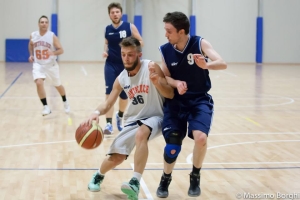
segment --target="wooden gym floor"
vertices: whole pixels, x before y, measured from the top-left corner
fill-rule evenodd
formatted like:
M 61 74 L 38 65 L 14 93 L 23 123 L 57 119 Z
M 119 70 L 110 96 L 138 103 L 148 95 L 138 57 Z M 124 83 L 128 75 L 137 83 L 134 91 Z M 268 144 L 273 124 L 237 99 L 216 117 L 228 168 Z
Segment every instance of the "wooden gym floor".
M 249 199 L 254 197 L 263 199 L 300 199 L 300 69 L 300 65 L 287 65 L 283 64 L 256 66 L 252 64 L 230 64 L 226 71 L 210 71 L 213 88 L 210 93 L 213 97 L 215 102 L 215 109 L 214 120 L 208 143 L 208 149 L 201 175 L 201 183 L 202 195 L 197 198 L 192 198 L 187 195 L 192 156 L 193 141 L 186 138 L 175 168 L 167 199 L 173 200 L 192 199 L 211 200 Z M 32 80 L 31 64 L 25 63 L 2 63 L 0 65 L 0 199 L 11 200 L 58 200 L 127 199 L 120 189 L 121 182 L 130 180 L 132 175 L 133 159 L 133 154 L 123 163 L 114 170 L 108 173 L 99 192 L 92 193 L 87 190 L 87 185 L 92 175 L 103 159 L 110 144 L 118 132 L 106 137 L 101 146 L 94 150 L 85 150 L 80 148 L 74 140 L 74 134 L 77 127 L 104 99 L 103 63 L 60 63 L 62 82 L 66 89 L 72 112 L 68 115 L 64 113 L 62 101 L 55 88 L 45 84 L 49 103 L 53 113 L 46 117 L 41 116 L 42 106 L 37 96 L 35 85 Z M 149 156 L 147 165 L 141 183 L 139 199 L 158 199 L 155 194 L 162 173 L 163 151 L 165 143 L 162 136 L 149 143 Z M 105 126 L 105 118 L 101 117 L 100 125 Z

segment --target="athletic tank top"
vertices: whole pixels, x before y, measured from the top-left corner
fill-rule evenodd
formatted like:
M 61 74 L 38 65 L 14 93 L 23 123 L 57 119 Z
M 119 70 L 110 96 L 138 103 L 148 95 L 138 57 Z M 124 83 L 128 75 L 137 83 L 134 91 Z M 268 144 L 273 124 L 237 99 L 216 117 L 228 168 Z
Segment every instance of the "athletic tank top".
M 54 33 L 50 31 L 47 31 L 42 37 L 39 32 L 40 31 L 36 31 L 31 34 L 31 40 L 33 43 L 34 58 L 34 62 L 44 65 L 55 63 L 57 56 L 49 56 L 47 53 L 48 50 L 54 51 L 56 50 L 54 46 L 53 45 L 53 41 Z
M 119 45 L 122 40 L 132 35 L 131 31 L 131 27 L 130 23 L 126 22 L 121 22 L 120 27 L 119 25 L 116 29 L 113 25 L 108 25 L 105 30 L 105 37 L 108 42 L 108 56 L 106 60 L 107 61 L 120 64 L 123 64 L 121 56 L 121 49 Z
M 148 118 L 154 116 L 163 116 L 163 106 L 164 98 L 152 83 L 149 78 L 149 72 L 148 65 L 151 60 L 141 60 L 141 68 L 135 76 L 131 77 L 128 76 L 128 73 L 125 68 L 118 77 L 121 86 L 127 94 L 129 100 L 125 114 L 123 118 L 124 118 L 125 125 L 135 122 L 138 120 Z
M 195 62 L 194 63 L 193 54 L 202 54 L 201 47 L 201 43 L 202 38 L 198 36 L 190 36 L 188 41 L 183 51 L 182 52 L 174 48 L 173 44 L 167 43 L 159 47 L 167 67 L 173 79 L 177 80 L 186 81 L 188 90 L 184 95 L 179 95 L 179 94 L 176 88 L 174 99 L 191 98 L 203 95 L 209 91 L 211 87 L 211 82 L 209 76 L 209 70 L 200 68 Z

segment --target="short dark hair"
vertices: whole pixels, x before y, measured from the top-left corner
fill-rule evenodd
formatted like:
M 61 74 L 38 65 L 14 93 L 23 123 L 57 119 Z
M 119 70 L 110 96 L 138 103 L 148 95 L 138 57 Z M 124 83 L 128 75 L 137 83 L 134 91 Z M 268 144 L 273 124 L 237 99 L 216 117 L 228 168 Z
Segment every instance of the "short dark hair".
M 190 24 L 188 17 L 183 13 L 182 12 L 174 11 L 176 12 L 168 13 L 167 13 L 163 19 L 163 22 L 170 23 L 176 28 L 177 32 L 183 29 L 185 30 L 185 34 L 189 34 Z
M 141 46 L 141 44 L 139 40 L 132 36 L 125 38 L 121 41 L 120 46 L 123 47 L 136 47 L 137 51 L 140 52 L 142 51 Z
M 43 18 L 45 18 L 49 21 L 47 16 L 43 15 L 39 18 L 38 23 L 40 23 L 40 20 Z
M 110 14 L 110 10 L 113 8 L 117 8 L 120 9 L 120 10 L 122 14 L 122 7 L 120 3 L 112 2 L 114 3 L 109 4 L 108 9 L 108 14 Z

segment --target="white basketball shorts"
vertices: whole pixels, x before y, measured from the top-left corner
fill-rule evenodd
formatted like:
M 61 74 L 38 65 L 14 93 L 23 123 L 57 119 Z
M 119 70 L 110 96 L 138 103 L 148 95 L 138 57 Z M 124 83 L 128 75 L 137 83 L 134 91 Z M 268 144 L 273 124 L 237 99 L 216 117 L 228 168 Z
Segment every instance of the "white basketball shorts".
M 56 61 L 53 64 L 41 65 L 37 63 L 33 63 L 33 68 L 32 72 L 33 76 L 33 80 L 40 79 L 38 78 L 45 79 L 55 86 L 60 86 L 61 84 L 59 72 L 59 66 Z
M 123 129 L 116 137 L 111 145 L 109 150 L 107 154 L 109 155 L 112 154 L 116 153 L 126 155 L 130 155 L 131 152 L 135 146 L 135 136 L 139 126 L 137 123 L 133 125 L 125 126 Z M 159 116 L 155 116 L 142 120 L 138 120 L 142 123 L 152 128 L 152 131 L 150 135 L 149 140 L 151 140 L 161 135 L 162 135 L 161 129 L 162 123 L 163 118 Z

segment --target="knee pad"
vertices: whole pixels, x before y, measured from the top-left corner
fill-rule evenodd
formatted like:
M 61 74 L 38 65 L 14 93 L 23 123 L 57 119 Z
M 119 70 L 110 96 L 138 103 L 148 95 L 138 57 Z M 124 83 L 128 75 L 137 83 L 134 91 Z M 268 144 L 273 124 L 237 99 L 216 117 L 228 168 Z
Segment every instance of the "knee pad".
M 171 163 L 175 162 L 181 150 L 182 139 L 181 138 L 179 134 L 180 133 L 171 133 L 169 137 L 166 141 L 167 143 L 164 150 L 164 159 L 167 163 L 171 164 Z M 172 149 L 174 151 L 175 149 L 175 153 L 173 154 L 171 153 Z

